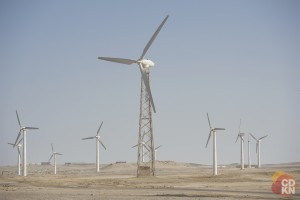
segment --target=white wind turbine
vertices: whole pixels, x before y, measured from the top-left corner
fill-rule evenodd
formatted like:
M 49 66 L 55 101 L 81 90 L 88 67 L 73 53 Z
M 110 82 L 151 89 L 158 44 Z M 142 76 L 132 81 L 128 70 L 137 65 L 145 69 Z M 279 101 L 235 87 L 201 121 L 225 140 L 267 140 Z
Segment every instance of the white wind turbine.
M 149 151 L 151 150 L 147 147 L 145 142 L 142 142 L 142 152 L 141 150 L 142 154 L 142 162 L 145 162 L 145 154 L 144 156 L 145 152 L 145 149 Z M 137 144 L 133 146 L 131 147 L 133 148 L 138 147 L 138 144 Z
M 250 138 L 248 133 L 248 168 L 251 168 L 251 161 L 250 148 Z
M 144 148 L 148 150 L 149 152 L 150 150 L 149 146 L 148 148 L 147 146 L 144 141 L 143 143 L 142 141 L 142 162 L 144 162 L 144 155 L 145 157 L 144 152 L 145 152 Z M 154 149 L 155 153 L 154 159 L 156 162 L 156 157 L 157 149 L 158 149 L 163 146 L 161 145 L 159 146 Z M 138 146 L 138 144 L 137 144 L 133 146 L 131 147 L 134 148 Z
M 217 175 L 217 151 L 216 138 L 216 134 L 218 130 L 225 130 L 225 128 L 212 128 L 211 125 L 208 113 L 207 112 L 208 124 L 209 122 L 210 131 L 208 137 L 208 139 L 206 145 L 206 149 L 209 142 L 211 135 L 213 135 L 213 175 Z
M 21 143 L 23 139 L 23 138 L 17 143 L 19 144 L 15 145 L 18 147 L 18 165 L 17 163 L 18 167 L 18 175 L 21 175 L 21 154 L 20 149 L 22 145 L 21 144 Z M 13 146 L 14 148 L 15 146 L 13 143 L 12 143 L 7 143 Z
M 157 154 L 157 150 L 161 147 L 163 146 L 161 145 L 155 148 L 155 162 L 156 160 L 157 156 L 156 158 Z
M 19 119 L 18 113 L 16 110 L 17 120 L 18 118 L 18 123 L 20 127 L 19 133 L 15 142 L 14 145 L 15 146 L 17 145 L 19 137 L 20 137 L 22 133 L 23 134 L 23 138 L 22 136 L 23 142 L 23 176 L 27 176 L 27 168 L 26 151 L 26 136 L 27 130 L 35 130 L 39 128 L 31 127 L 22 127 Z
M 82 138 L 82 140 L 91 139 L 96 139 L 96 170 L 97 172 L 101 171 L 99 169 L 99 142 L 102 145 L 105 150 L 106 150 L 106 148 L 100 139 L 100 137 L 99 133 L 103 123 L 103 120 L 102 122 L 98 129 L 96 136 L 89 137 L 85 138 Z
M 52 154 L 50 158 L 49 159 L 49 163 L 53 157 L 54 161 L 54 173 L 55 175 L 57 171 L 56 168 L 56 155 L 64 155 L 60 153 L 54 151 L 53 145 L 51 143 L 52 150 Z
M 241 125 L 241 121 L 240 119 L 239 129 L 237 137 L 235 142 L 235 144 L 240 137 L 241 143 L 241 156 L 240 154 L 241 162 L 241 169 L 244 169 L 244 146 L 243 148 L 244 141 L 243 137 L 245 136 L 245 133 L 242 133 L 240 129 Z
M 269 135 L 266 135 L 258 139 L 254 138 L 256 137 L 250 133 L 250 134 L 256 142 L 256 152 L 258 157 L 257 158 L 258 165 L 256 166 L 259 168 L 261 168 L 260 155 L 260 146 L 261 140 L 267 137 Z

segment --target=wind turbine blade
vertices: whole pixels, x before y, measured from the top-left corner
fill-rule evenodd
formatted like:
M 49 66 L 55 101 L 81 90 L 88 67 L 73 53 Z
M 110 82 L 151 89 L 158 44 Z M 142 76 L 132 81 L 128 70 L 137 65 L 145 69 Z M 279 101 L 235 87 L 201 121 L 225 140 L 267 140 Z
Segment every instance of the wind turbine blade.
M 209 117 L 208 113 L 207 112 L 207 117 L 210 129 L 212 129 Z
M 15 141 L 14 146 L 15 147 L 19 138 L 21 134 L 21 130 L 20 130 L 18 135 Z
M 97 138 L 94 136 L 92 137 L 82 138 L 82 140 L 91 139 Z
M 25 127 L 25 129 L 30 130 L 35 130 L 40 128 L 32 127 Z
M 239 128 L 239 132 L 240 134 L 240 129 L 242 121 L 240 118 Z
M 257 142 L 259 141 L 255 138 L 254 134 L 253 136 L 251 132 L 250 134 L 254 140 L 258 141 Z
M 135 60 L 121 58 L 105 57 L 98 57 L 98 59 L 99 59 L 107 61 L 114 62 L 118 63 L 125 64 L 129 65 L 138 62 Z
M 156 150 L 158 149 L 163 146 L 161 145 L 157 147 L 154 149 Z
M 156 112 L 156 111 L 153 100 L 152 95 L 150 88 L 149 80 L 147 76 L 144 72 L 142 68 L 142 66 L 140 63 L 139 66 L 141 73 L 143 82 L 146 88 L 146 90 L 149 96 L 153 111 L 154 111 L 155 114 Z
M 262 140 L 262 139 L 267 137 L 269 135 L 266 135 L 262 137 L 257 140 Z
M 51 157 L 50 157 L 48 162 L 50 162 L 53 156 L 53 155 L 52 153 Z
M 155 32 L 152 36 L 151 38 L 145 47 L 141 56 L 140 55 L 140 59 L 144 59 L 143 58 L 150 47 L 158 34 L 166 21 L 168 19 L 169 15 L 168 14 L 159 26 Z
M 213 131 L 210 131 L 206 145 L 206 149 L 207 147 L 207 146 L 209 142 L 211 136 L 211 132 Z
M 225 128 L 214 128 L 214 130 L 225 130 Z
M 238 135 L 235 142 L 236 143 L 239 137 L 239 135 Z
M 55 154 L 58 155 L 62 155 L 64 154 L 58 153 Z
M 98 135 L 103 123 L 103 120 L 102 122 L 98 129 L 97 134 Z
M 12 143 L 7 143 L 10 145 L 14 146 L 14 144 Z
M 51 142 L 52 152 L 53 154 L 54 151 L 53 144 Z
M 21 129 L 21 124 L 19 118 L 17 110 L 16 111 L 16 112 L 18 123 Z
M 138 146 L 138 144 L 133 146 L 131 147 L 134 148 Z
M 103 141 L 99 140 L 100 144 L 102 145 L 105 150 L 106 150 L 106 148 L 102 142 Z
M 21 141 L 20 139 L 17 145 L 19 145 L 23 140 L 23 138 L 21 138 Z

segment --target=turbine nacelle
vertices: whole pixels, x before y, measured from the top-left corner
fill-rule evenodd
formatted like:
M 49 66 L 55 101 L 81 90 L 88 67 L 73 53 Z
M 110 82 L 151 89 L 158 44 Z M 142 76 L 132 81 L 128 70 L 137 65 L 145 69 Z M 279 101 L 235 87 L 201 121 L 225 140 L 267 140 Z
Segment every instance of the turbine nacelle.
M 239 133 L 238 135 L 241 137 L 245 136 L 245 133 Z
M 208 113 L 207 112 L 208 125 L 209 123 L 210 130 L 208 138 L 206 145 L 206 148 L 208 144 L 212 133 L 216 132 L 220 130 L 225 130 L 225 128 L 213 128 L 211 125 Z
M 142 67 L 145 71 L 145 69 L 149 69 L 155 65 L 153 61 L 147 59 L 143 59 L 136 62 L 139 64 L 141 64 Z

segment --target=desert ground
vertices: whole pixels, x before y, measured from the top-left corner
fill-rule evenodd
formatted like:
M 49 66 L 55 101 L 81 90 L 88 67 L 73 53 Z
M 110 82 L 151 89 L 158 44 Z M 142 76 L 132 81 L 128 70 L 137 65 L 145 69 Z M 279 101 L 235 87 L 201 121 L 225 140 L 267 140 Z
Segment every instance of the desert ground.
M 136 164 L 132 163 L 118 163 L 102 165 L 100 173 L 96 173 L 95 164 L 83 164 L 61 165 L 57 165 L 57 175 L 54 175 L 54 167 L 50 165 L 28 165 L 28 177 L 17 176 L 17 166 L 0 166 L 0 200 L 16 199 L 29 200 L 52 200 L 61 199 L 65 200 L 82 199 L 99 199 L 103 200 L 110 199 L 140 199 L 144 200 L 157 199 L 300 199 L 300 189 L 299 185 L 300 181 L 300 163 L 281 164 L 271 165 L 263 165 L 261 169 L 255 168 L 240 170 L 236 164 L 219 166 L 218 170 L 219 176 L 212 176 L 212 170 L 210 166 L 186 163 L 181 163 L 170 161 L 157 161 L 156 166 L 156 176 L 136 178 Z M 281 196 L 273 193 L 271 189 L 272 181 L 272 176 L 277 170 L 281 170 L 294 177 L 296 181 L 296 194 L 288 197 Z

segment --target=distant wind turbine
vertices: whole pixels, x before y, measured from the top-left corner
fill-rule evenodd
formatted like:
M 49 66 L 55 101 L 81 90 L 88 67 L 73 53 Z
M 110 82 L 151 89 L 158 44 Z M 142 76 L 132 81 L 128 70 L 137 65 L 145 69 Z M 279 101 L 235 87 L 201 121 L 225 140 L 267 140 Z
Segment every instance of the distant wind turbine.
M 251 161 L 250 148 L 250 139 L 249 135 L 251 134 L 248 134 L 248 168 L 251 168 Z
M 31 127 L 22 127 L 19 119 L 18 113 L 16 110 L 17 120 L 18 118 L 18 123 L 20 127 L 19 133 L 15 142 L 14 145 L 15 146 L 17 145 L 19 138 L 21 135 L 22 133 L 23 135 L 23 176 L 27 176 L 27 165 L 26 161 L 27 163 L 26 156 L 26 136 L 27 130 L 35 130 L 39 128 Z
M 210 131 L 208 137 L 208 139 L 206 145 L 206 149 L 209 142 L 211 135 L 213 135 L 213 175 L 217 175 L 217 151 L 216 138 L 216 134 L 218 130 L 225 130 L 225 128 L 212 128 L 211 125 L 208 113 L 207 112 L 208 124 L 209 122 Z
M 100 137 L 99 133 L 103 123 L 103 120 L 102 122 L 98 129 L 96 136 L 89 137 L 85 138 L 82 138 L 82 140 L 92 139 L 96 139 L 96 168 L 97 174 L 100 170 L 99 165 L 99 142 L 102 145 L 105 150 L 106 150 L 106 148 L 100 139 Z
M 257 158 L 258 166 L 257 164 L 258 168 L 261 168 L 260 155 L 260 146 L 261 140 L 267 137 L 269 135 L 266 135 L 258 139 L 256 139 L 256 137 L 250 133 L 250 134 L 256 142 L 256 152 L 258 157 Z
M 18 147 L 18 165 L 17 163 L 18 167 L 18 175 L 21 175 L 21 154 L 20 149 L 22 145 L 21 144 L 21 143 L 23 139 L 23 138 L 17 143 L 19 144 L 15 145 Z M 14 148 L 15 146 L 13 143 L 12 143 L 8 143 L 8 144 L 13 146 Z
M 163 146 L 161 145 L 155 148 L 155 160 L 156 162 L 157 154 L 157 150 L 161 147 Z
M 235 142 L 235 144 L 240 137 L 241 143 L 241 154 L 240 156 L 241 160 L 240 165 L 241 163 L 241 169 L 244 169 L 244 150 L 243 146 L 244 142 L 243 136 L 244 138 L 245 134 L 246 133 L 242 133 L 240 129 L 241 125 L 241 118 L 240 121 L 238 133 L 238 134 Z
M 64 155 L 60 153 L 54 151 L 53 145 L 51 143 L 52 150 L 52 154 L 50 158 L 49 159 L 49 163 L 53 157 L 54 163 L 54 173 L 55 175 L 57 171 L 56 168 L 56 155 Z
M 146 145 L 145 142 L 142 142 L 142 148 L 141 146 L 142 150 L 141 153 L 142 151 L 142 161 L 144 164 L 145 161 L 145 157 L 144 159 L 145 155 L 145 149 L 146 149 L 148 153 L 150 150 Z M 133 146 L 131 147 L 133 148 L 138 147 L 138 144 L 137 144 Z

